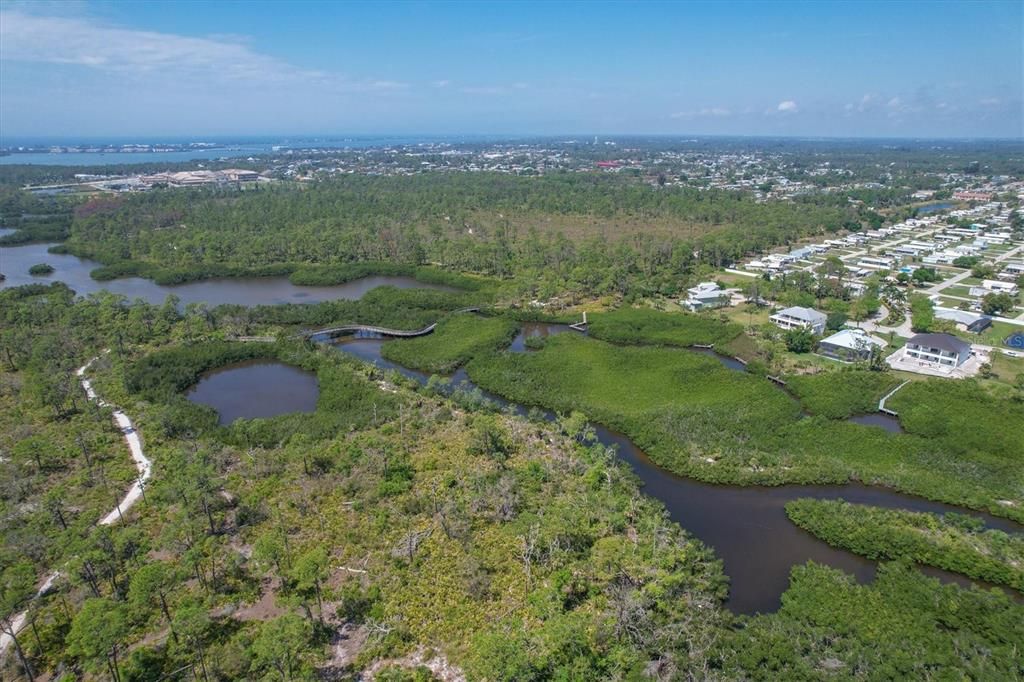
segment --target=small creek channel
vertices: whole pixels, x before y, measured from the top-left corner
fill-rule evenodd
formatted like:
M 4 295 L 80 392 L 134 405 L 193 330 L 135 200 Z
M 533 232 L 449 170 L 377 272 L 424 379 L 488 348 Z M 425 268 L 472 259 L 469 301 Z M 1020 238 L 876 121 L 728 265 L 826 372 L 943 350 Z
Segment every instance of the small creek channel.
M 174 285 L 160 285 L 145 278 L 129 277 L 101 282 L 92 279 L 89 273 L 102 264 L 91 260 L 69 255 L 48 253 L 48 248 L 55 244 L 32 244 L 0 248 L 0 272 L 6 276 L 0 288 L 36 283 L 64 282 L 80 296 L 104 290 L 123 295 L 130 299 L 141 298 L 152 304 L 162 304 L 169 294 L 177 295 L 183 304 L 203 302 L 213 306 L 228 304 L 247 306 L 293 303 L 313 303 L 338 299 L 358 299 L 375 287 L 387 285 L 403 288 L 418 288 L 448 291 L 459 291 L 451 287 L 420 282 L 411 277 L 397 276 L 370 276 L 334 286 L 300 286 L 292 284 L 286 277 L 217 278 Z M 52 274 L 44 276 L 28 275 L 28 268 L 37 263 L 48 263 L 56 269 Z
M 842 499 L 854 503 L 935 513 L 958 512 L 982 519 L 987 527 L 1020 533 L 1021 527 L 1013 521 L 884 489 L 855 483 L 839 485 L 730 486 L 704 483 L 676 475 L 656 465 L 625 435 L 595 423 L 596 437 L 603 445 L 616 447 L 619 457 L 628 463 L 643 484 L 643 491 L 661 501 L 674 521 L 714 549 L 731 581 L 727 607 L 738 614 L 777 611 L 782 593 L 788 588 L 790 568 L 810 560 L 845 570 L 861 582 L 873 580 L 877 562 L 834 548 L 794 525 L 785 514 L 784 505 L 795 498 Z M 392 342 L 379 338 L 347 338 L 330 341 L 337 349 L 425 384 L 430 375 L 387 361 L 381 355 L 382 344 Z M 569 331 L 566 325 L 526 323 L 508 349 L 513 352 L 525 352 L 525 338 Z M 973 582 L 961 575 L 929 567 L 921 567 L 924 572 L 946 582 L 968 585 Z M 471 382 L 463 368 L 450 377 L 452 387 L 481 390 Z M 525 416 L 527 408 L 482 390 L 484 396 Z M 700 349 L 732 369 L 743 372 L 744 366 L 733 359 Z

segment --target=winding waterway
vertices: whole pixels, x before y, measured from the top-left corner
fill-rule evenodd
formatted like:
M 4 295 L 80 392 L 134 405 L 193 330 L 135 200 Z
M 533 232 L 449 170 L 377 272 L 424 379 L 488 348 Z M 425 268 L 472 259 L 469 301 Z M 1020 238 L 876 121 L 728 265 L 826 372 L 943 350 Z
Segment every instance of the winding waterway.
M 55 244 L 32 244 L 23 246 L 0 248 L 0 270 L 6 277 L 0 288 L 35 283 L 64 282 L 79 295 L 83 296 L 103 290 L 126 296 L 130 299 L 141 298 L 152 304 L 162 304 L 169 294 L 177 295 L 183 304 L 204 302 L 210 305 L 233 304 L 248 306 L 290 303 L 312 303 L 340 299 L 358 299 L 375 287 L 387 285 L 403 288 L 419 288 L 449 291 L 458 291 L 448 286 L 420 282 L 411 277 L 397 276 L 371 276 L 334 286 L 299 286 L 293 284 L 285 277 L 237 278 L 217 278 L 175 285 L 159 285 L 148 279 L 130 277 L 101 282 L 92 279 L 88 273 L 101 265 L 95 261 L 64 254 L 51 254 L 46 250 Z M 43 276 L 28 275 L 28 269 L 39 262 L 54 266 L 54 273 Z
M 738 614 L 777 611 L 782 593 L 788 588 L 790 568 L 811 560 L 840 569 L 855 576 L 860 583 L 874 578 L 877 563 L 871 560 L 832 547 L 791 523 L 785 513 L 784 504 L 797 498 L 842 499 L 854 503 L 935 513 L 958 512 L 981 518 L 988 527 L 1019 533 L 1022 527 L 1012 521 L 900 493 L 888 489 L 853 483 L 842 485 L 731 486 L 709 484 L 678 476 L 654 464 L 627 436 L 603 426 L 595 425 L 598 442 L 616 448 L 619 457 L 628 464 L 642 482 L 644 492 L 663 502 L 672 519 L 715 550 L 730 580 L 730 593 L 726 606 Z M 393 342 L 378 338 L 348 338 L 332 343 L 337 349 L 425 384 L 430 375 L 387 361 L 381 355 L 382 344 Z M 508 349 L 523 353 L 527 336 L 545 336 L 567 330 L 567 326 L 527 323 Z M 968 586 L 972 581 L 958 574 L 926 566 L 925 572 L 942 580 Z M 483 396 L 524 416 L 528 408 L 481 390 Z M 463 368 L 450 377 L 452 386 L 477 391 Z M 732 369 L 742 368 L 742 364 L 724 356 L 715 356 Z M 891 425 L 873 424 L 893 431 Z

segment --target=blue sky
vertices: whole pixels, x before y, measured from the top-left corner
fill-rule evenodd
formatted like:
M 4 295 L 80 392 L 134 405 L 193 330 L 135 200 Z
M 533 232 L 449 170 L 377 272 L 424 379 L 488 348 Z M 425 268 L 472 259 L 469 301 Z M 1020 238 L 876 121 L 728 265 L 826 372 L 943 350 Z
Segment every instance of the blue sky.
M 627 133 L 919 137 L 1022 137 L 1024 2 L 824 2 L 802 3 L 516 3 L 90 2 L 0 3 L 0 136 L 7 139 L 28 136 L 157 136 L 343 134 L 492 134 Z

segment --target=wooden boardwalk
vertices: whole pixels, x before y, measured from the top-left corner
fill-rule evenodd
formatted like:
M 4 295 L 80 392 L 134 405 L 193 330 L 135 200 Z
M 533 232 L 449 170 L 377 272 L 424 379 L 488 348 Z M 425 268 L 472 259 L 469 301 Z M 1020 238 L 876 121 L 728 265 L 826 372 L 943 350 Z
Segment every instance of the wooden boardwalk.
M 421 329 L 413 330 L 399 330 L 369 325 L 343 325 L 336 327 L 307 332 L 303 335 L 307 338 L 311 338 L 319 336 L 335 337 L 350 334 L 365 333 L 391 337 L 407 338 L 421 336 L 432 333 L 437 326 L 436 322 Z
M 885 414 L 895 417 L 898 417 L 898 413 L 895 411 L 885 407 L 886 401 L 894 395 L 898 391 L 911 382 L 908 380 L 900 384 L 881 399 L 878 406 L 878 411 Z
M 355 324 L 341 325 L 334 327 L 305 332 L 301 335 L 307 339 L 320 336 L 326 336 L 331 338 L 348 334 L 355 334 L 364 333 L 388 337 L 409 338 L 427 335 L 434 331 L 439 322 L 435 322 L 420 329 L 412 330 L 401 330 L 372 325 Z M 453 311 L 451 314 L 474 312 L 479 312 L 479 307 L 470 307 Z

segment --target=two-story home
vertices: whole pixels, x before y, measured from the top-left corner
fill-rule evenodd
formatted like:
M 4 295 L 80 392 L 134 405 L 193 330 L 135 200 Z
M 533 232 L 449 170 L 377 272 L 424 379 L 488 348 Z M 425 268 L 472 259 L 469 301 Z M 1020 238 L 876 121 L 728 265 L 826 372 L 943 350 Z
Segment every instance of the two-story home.
M 815 334 L 823 334 L 828 317 L 824 313 L 808 308 L 794 306 L 780 311 L 770 316 L 769 320 L 781 328 L 788 330 L 800 328 L 810 329 Z
M 952 370 L 966 362 L 971 354 L 971 344 L 949 334 L 937 333 L 921 333 L 908 340 L 903 350 L 903 360 L 929 365 L 935 368 Z

